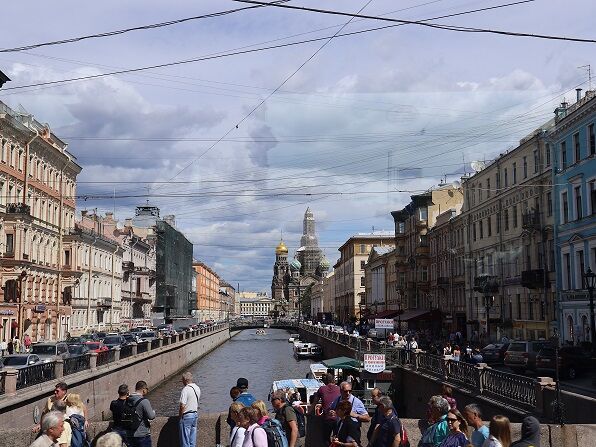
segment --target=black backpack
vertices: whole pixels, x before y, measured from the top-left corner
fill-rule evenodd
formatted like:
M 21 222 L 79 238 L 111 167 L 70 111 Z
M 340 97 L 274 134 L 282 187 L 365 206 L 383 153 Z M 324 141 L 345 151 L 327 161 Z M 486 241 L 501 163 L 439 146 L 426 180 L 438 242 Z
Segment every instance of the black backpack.
M 133 431 L 133 432 L 137 430 L 143 421 L 143 417 L 137 413 L 137 407 L 144 398 L 142 398 L 133 403 L 128 398 L 123 406 L 121 420 L 121 427 L 127 430 Z
M 303 413 L 292 406 L 291 407 L 293 411 L 294 411 L 296 415 L 296 419 L 298 430 L 298 437 L 301 438 L 305 436 L 306 432 L 305 421 L 305 417 L 304 413 Z

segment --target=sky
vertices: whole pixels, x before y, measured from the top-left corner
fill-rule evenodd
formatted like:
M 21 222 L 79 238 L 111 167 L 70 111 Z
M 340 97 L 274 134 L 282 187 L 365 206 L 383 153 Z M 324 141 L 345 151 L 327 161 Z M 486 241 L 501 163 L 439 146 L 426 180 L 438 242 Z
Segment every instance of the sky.
M 394 229 L 390 211 L 404 207 L 413 195 L 437 186 L 443 177 L 450 183 L 471 172 L 471 161 L 487 161 L 517 146 L 519 140 L 549 120 L 560 101 L 575 102 L 575 87 L 590 88 L 586 65 L 593 64 L 596 44 L 444 30 L 411 24 L 341 36 L 397 23 L 271 7 L 253 8 L 162 27 L 17 51 L 2 50 L 243 8 L 251 5 L 225 0 L 161 2 L 156 0 L 31 2 L 26 0 L 3 4 L 0 19 L 0 69 L 12 79 L 0 91 L 0 100 L 16 110 L 21 106 L 65 141 L 83 169 L 78 178 L 77 203 L 79 210 L 115 211 L 116 219 L 132 218 L 136 206 L 147 202 L 160 207 L 162 215 L 175 214 L 178 227 L 194 245 L 194 257 L 213 267 L 222 278 L 244 290 L 270 291 L 276 247 L 282 235 L 292 256 L 299 244 L 304 212 L 309 205 L 315 216 L 320 245 L 333 265 L 339 257 L 338 247 L 355 233 Z M 477 11 L 514 2 L 494 0 L 374 0 L 370 1 L 292 0 L 286 4 L 446 25 L 595 39 L 592 20 L 596 7 L 592 0 L 577 0 L 571 4 L 550 0 L 540 0 Z M 147 70 L 58 84 L 18 88 L 34 84 L 195 59 L 200 60 Z M 320 40 L 292 45 L 286 44 L 313 39 Z

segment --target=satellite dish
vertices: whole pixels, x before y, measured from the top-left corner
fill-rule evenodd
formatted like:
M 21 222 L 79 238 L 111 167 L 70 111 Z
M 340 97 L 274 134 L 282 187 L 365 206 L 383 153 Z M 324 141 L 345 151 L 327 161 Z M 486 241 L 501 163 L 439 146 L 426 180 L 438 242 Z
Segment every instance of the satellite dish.
M 471 163 L 471 167 L 475 172 L 479 172 L 483 170 L 486 166 L 484 162 L 480 161 L 472 161 Z
M 459 189 L 461 187 L 461 183 L 457 180 L 452 182 L 452 187 L 455 189 Z

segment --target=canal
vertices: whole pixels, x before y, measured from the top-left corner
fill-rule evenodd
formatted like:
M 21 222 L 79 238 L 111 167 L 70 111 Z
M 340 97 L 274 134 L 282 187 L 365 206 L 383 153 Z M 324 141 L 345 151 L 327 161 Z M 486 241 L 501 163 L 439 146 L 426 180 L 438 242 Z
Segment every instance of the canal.
M 201 387 L 200 412 L 222 412 L 227 410 L 231 402 L 229 391 L 239 377 L 246 377 L 249 382 L 249 390 L 257 399 L 266 400 L 273 381 L 288 378 L 304 378 L 309 371 L 310 360 L 297 360 L 293 355 L 292 344 L 288 342 L 289 332 L 279 329 L 267 329 L 267 336 L 257 336 L 254 329 L 248 329 L 240 332 L 224 344 L 187 368 L 193 375 L 195 382 Z M 169 379 L 149 393 L 148 398 L 159 416 L 172 416 L 178 414 L 178 404 L 181 387 L 180 377 L 176 376 Z

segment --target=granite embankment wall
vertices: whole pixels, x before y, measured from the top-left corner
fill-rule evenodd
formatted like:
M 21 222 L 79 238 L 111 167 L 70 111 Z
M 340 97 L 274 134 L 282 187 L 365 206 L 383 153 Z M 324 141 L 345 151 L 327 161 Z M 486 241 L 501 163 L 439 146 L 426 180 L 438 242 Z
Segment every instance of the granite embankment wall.
M 596 425 L 566 425 L 562 427 L 553 425 L 542 425 L 541 447 L 593 447 L 596 436 Z M 197 441 L 197 447 L 229 446 L 229 428 L 225 421 L 226 414 L 212 414 L 200 414 Z M 151 426 L 153 447 L 179 447 L 178 428 L 178 419 L 174 417 L 164 418 L 154 420 Z M 3 426 L 0 435 L 0 447 L 28 446 L 33 440 L 35 435 L 28 429 L 13 430 Z M 318 441 L 318 417 L 312 423 L 309 415 L 307 422 L 308 431 L 306 441 L 306 447 L 328 447 L 328 444 L 323 444 Z M 408 433 L 411 445 L 416 446 L 421 436 L 419 420 L 409 419 L 401 419 Z M 91 437 L 96 438 L 110 429 L 110 422 L 91 422 L 88 432 Z M 512 424 L 513 439 L 519 439 L 520 424 Z M 363 424 L 361 433 L 365 434 L 368 428 L 367 424 Z
M 42 410 L 48 397 L 52 395 L 56 382 L 63 380 L 69 385 L 69 392 L 80 394 L 87 406 L 90 420 L 102 420 L 109 415 L 109 404 L 117 395 L 117 387 L 124 382 L 133 388 L 136 381 L 145 380 L 151 388 L 155 386 L 227 341 L 231 335 L 226 326 L 220 330 L 200 335 L 161 347 L 89 370 L 82 371 L 62 378 L 19 390 L 15 396 L 3 396 L 0 400 L 0 431 L 9 428 L 28 428 L 34 424 L 34 415 Z M 0 444 L 6 437 L 3 432 L 0 436 Z M 3 445 L 29 445 L 15 443 Z

